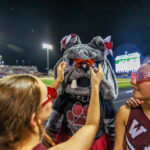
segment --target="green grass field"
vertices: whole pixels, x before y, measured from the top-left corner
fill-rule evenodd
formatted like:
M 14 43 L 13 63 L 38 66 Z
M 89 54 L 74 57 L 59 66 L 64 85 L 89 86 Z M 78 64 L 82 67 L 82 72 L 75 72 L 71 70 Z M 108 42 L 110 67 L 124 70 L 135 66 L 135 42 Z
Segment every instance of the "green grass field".
M 54 81 L 54 79 L 52 78 L 40 78 L 46 86 L 50 86 Z
M 118 78 L 117 79 L 117 83 L 119 88 L 132 87 L 132 85 L 130 83 L 130 79 Z
M 129 81 L 131 80 L 129 79 L 119 78 L 118 77 L 117 82 L 119 88 L 130 87 L 132 86 Z M 44 83 L 46 86 L 50 86 L 54 81 L 54 79 L 52 78 L 40 78 Z

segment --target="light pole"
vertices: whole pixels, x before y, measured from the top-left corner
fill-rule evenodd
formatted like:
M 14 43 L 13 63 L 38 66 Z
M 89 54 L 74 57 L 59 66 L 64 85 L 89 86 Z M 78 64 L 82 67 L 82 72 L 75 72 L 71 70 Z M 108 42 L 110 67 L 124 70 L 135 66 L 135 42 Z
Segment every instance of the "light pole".
M 53 48 L 53 46 L 51 44 L 43 43 L 43 49 L 46 49 L 47 51 L 47 75 L 49 71 L 49 50 L 52 50 Z
M 24 67 L 24 60 L 22 60 L 23 65 Z
M 16 60 L 16 64 L 18 67 L 18 60 Z
M 0 66 L 2 63 L 2 59 L 3 59 L 1 54 L 0 57 Z

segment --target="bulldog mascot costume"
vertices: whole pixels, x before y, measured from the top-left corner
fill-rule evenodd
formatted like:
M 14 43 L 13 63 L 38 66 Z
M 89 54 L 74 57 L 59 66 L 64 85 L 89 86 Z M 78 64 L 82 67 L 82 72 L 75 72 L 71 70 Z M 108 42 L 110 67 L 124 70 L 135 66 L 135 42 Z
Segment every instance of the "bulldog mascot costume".
M 54 68 L 55 77 L 57 76 L 56 71 L 58 64 L 62 61 L 67 61 L 69 66 L 65 69 L 64 76 L 64 80 L 59 90 L 59 96 L 53 104 L 53 109 L 51 115 L 48 120 L 45 127 L 47 132 L 53 139 L 57 144 L 65 141 L 70 138 L 73 134 L 85 124 L 89 102 L 91 89 L 90 84 L 90 74 L 89 65 L 95 69 L 96 69 L 99 63 L 101 64 L 103 70 L 104 76 L 102 81 L 100 85 L 100 91 L 101 115 L 99 127 L 98 131 L 91 149 L 94 150 L 108 150 L 113 148 L 114 137 L 115 135 L 114 128 L 115 110 L 113 106 L 112 100 L 116 98 L 118 94 L 118 89 L 115 75 L 113 70 L 106 56 L 110 53 L 112 56 L 112 42 L 110 41 L 111 37 L 109 36 L 103 40 L 99 35 L 93 38 L 90 43 L 86 44 L 81 43 L 79 36 L 75 34 L 71 34 L 64 37 L 61 41 L 61 48 L 64 52 L 63 56 L 56 64 Z

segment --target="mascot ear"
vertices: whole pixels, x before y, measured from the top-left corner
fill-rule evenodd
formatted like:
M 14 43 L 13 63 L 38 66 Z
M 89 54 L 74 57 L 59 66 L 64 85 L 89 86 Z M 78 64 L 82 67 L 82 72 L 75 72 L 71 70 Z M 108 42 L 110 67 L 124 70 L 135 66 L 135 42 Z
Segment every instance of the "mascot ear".
M 103 51 L 105 50 L 105 46 L 104 41 L 100 36 L 97 36 L 92 39 L 92 40 L 89 44 L 89 46 L 99 49 Z
M 81 44 L 81 42 L 79 36 L 76 34 L 72 34 L 68 35 L 62 38 L 61 43 L 60 41 L 61 46 L 61 50 L 65 50 L 70 47 L 77 44 Z

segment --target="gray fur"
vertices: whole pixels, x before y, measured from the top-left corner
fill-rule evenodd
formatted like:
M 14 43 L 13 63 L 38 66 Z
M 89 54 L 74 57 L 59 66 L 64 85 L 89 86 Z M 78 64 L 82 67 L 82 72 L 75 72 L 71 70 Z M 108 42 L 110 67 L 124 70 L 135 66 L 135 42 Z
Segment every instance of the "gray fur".
M 76 44 L 71 43 L 72 45 L 71 47 L 67 47 L 62 58 L 58 61 L 54 68 L 55 74 L 55 78 L 56 76 L 56 69 L 58 65 L 61 61 L 67 61 L 70 59 L 75 60 L 73 59 L 80 58 L 85 60 L 88 59 L 94 59 L 96 63 L 97 62 L 100 62 L 101 65 L 103 70 L 104 76 L 100 86 L 101 93 L 104 100 L 112 100 L 116 98 L 118 94 L 118 89 L 115 75 L 113 70 L 107 58 L 104 54 L 104 43 L 103 39 L 99 36 L 96 37 L 95 36 L 89 44 L 74 43 Z M 70 67 L 66 68 L 65 73 L 65 78 L 61 88 L 59 89 L 60 93 L 66 92 L 67 93 L 72 95 L 85 96 L 90 96 L 91 86 L 85 87 L 79 87 L 76 89 L 72 89 L 70 86 L 71 81 L 75 79 L 77 80 L 78 79 L 84 77 L 88 78 L 90 81 L 90 71 L 89 69 L 85 71 L 83 68 L 76 68 L 75 64 L 74 64 Z

